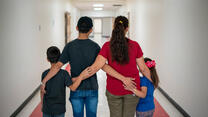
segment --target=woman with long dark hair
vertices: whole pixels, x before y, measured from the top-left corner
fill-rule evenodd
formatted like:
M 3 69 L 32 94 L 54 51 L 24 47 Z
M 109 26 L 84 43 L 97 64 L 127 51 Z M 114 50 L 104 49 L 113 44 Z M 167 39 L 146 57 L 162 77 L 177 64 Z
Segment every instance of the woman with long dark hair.
M 111 40 L 110 41 L 105 43 L 102 48 L 93 65 L 88 68 L 89 74 L 92 75 L 102 68 L 106 73 L 107 71 L 107 81 L 106 94 L 110 111 L 110 116 L 113 117 L 134 117 L 134 115 L 136 111 L 136 107 L 139 100 L 139 98 L 133 94 L 133 92 L 126 90 L 125 89 L 123 85 L 128 85 L 130 87 L 131 82 L 127 79 L 131 78 L 135 83 L 137 89 L 140 90 L 140 80 L 138 67 L 143 75 L 150 79 L 150 72 L 148 68 L 145 64 L 143 56 L 143 53 L 138 43 L 135 41 L 129 39 L 125 36 L 128 31 L 129 23 L 127 18 L 123 16 L 118 16 L 115 20 L 114 24 L 114 28 L 112 32 Z M 108 62 L 108 65 L 105 63 Z

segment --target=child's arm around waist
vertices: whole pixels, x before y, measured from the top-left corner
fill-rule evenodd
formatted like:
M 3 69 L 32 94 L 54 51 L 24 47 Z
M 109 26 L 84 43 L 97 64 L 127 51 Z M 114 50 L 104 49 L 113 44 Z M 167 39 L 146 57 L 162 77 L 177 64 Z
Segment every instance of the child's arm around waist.
M 69 87 L 72 91 L 76 91 L 76 90 L 79 86 L 83 79 L 82 77 L 78 76 L 75 81 L 74 81 L 72 85 L 69 86 Z
M 41 106 L 43 106 L 43 100 L 44 94 L 41 90 L 40 92 L 40 96 L 41 102 Z
M 147 87 L 143 86 L 142 88 L 141 86 L 141 91 L 137 89 L 135 89 L 134 88 L 133 93 L 139 97 L 144 98 L 146 97 L 147 91 Z
M 142 86 L 141 89 L 141 91 L 135 88 L 134 89 L 130 89 L 126 87 L 124 88 L 127 90 L 131 91 L 137 96 L 143 98 L 145 98 L 147 93 L 147 87 L 146 86 Z

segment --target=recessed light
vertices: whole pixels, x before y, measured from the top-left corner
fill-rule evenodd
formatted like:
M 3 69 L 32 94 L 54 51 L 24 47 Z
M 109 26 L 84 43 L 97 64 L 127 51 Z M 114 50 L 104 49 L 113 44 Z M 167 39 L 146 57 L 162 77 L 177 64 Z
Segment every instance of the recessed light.
M 104 4 L 93 4 L 93 7 L 104 7 Z
M 103 10 L 103 8 L 94 8 L 95 11 L 99 11 Z

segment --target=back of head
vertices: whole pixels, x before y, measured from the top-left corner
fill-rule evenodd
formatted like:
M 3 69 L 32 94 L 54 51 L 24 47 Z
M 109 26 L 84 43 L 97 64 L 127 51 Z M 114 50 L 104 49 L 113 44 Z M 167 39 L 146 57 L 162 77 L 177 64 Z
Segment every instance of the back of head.
M 145 57 L 144 59 L 145 63 L 149 69 L 151 74 L 151 78 L 156 89 L 157 88 L 159 83 L 159 79 L 155 66 L 156 68 L 156 64 L 155 61 L 149 58 Z
M 60 51 L 56 46 L 52 46 L 48 48 L 47 51 L 47 59 L 48 59 L 50 63 L 57 63 L 59 59 L 60 55 Z
M 129 23 L 128 19 L 124 16 L 120 16 L 116 17 L 114 24 L 114 28 L 117 28 L 115 27 L 120 26 L 121 23 L 123 25 L 121 26 L 125 29 L 124 30 L 129 27 Z
M 79 31 L 79 33 L 87 33 L 92 29 L 93 25 L 92 19 L 90 17 L 84 16 L 85 17 L 81 17 L 78 22 L 77 26 Z
M 111 38 L 110 43 L 110 47 L 112 58 L 112 60 L 118 62 L 120 64 L 125 64 L 129 62 L 128 48 L 128 44 L 127 40 L 128 41 L 125 36 L 125 31 L 128 27 L 129 23 L 127 18 L 123 16 L 120 16 L 116 17 L 114 24 L 114 29 L 113 29 Z

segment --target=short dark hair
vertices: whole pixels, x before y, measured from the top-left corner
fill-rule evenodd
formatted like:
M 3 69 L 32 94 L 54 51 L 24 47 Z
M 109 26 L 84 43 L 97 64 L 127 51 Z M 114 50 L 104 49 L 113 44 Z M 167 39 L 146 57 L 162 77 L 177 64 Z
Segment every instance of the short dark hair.
M 93 25 L 92 19 L 90 17 L 84 16 L 85 17 L 81 17 L 78 22 L 77 26 L 80 33 L 87 33 L 91 30 L 89 29 L 92 29 Z
M 50 63 L 57 63 L 59 59 L 60 55 L 60 51 L 56 46 L 52 46 L 48 48 L 47 51 L 47 59 L 48 59 Z

